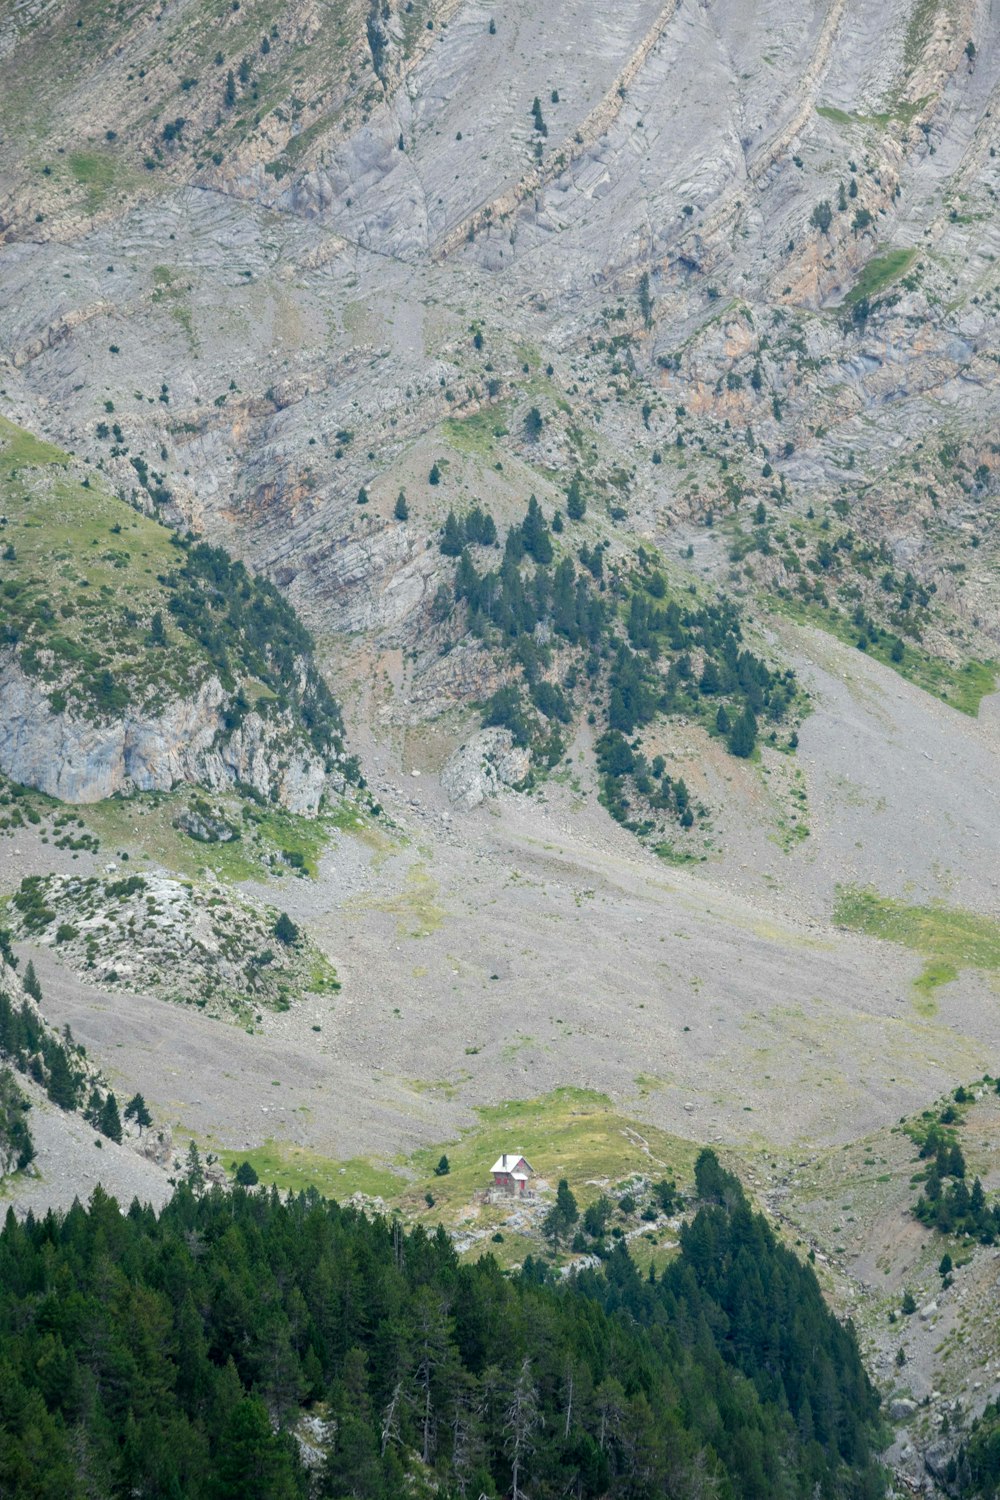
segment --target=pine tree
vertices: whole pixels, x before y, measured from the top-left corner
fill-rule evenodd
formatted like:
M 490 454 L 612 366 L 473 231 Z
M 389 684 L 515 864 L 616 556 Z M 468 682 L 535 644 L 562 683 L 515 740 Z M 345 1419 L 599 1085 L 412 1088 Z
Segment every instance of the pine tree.
M 574 1224 L 579 1218 L 578 1206 L 574 1195 L 569 1187 L 567 1179 L 563 1178 L 558 1182 L 556 1204 L 568 1226 Z
M 395 503 L 394 512 L 395 519 L 402 521 L 406 521 L 409 517 L 409 510 L 404 491 L 400 490 Z
M 274 936 L 282 943 L 287 946 L 294 945 L 298 940 L 300 935 L 298 927 L 286 912 L 282 912 L 277 919 L 274 926 Z
M 189 1144 L 185 1165 L 185 1178 L 194 1193 L 199 1193 L 204 1189 L 205 1183 L 204 1170 L 196 1142 L 192 1139 Z
M 549 530 L 536 497 L 532 494 L 529 499 L 527 513 L 521 528 L 521 535 L 525 552 L 532 556 L 537 563 L 546 566 L 552 561 L 553 551 Z
M 99 1120 L 98 1127 L 102 1134 L 116 1143 L 121 1143 L 122 1137 L 122 1126 L 116 1097 L 113 1091 L 109 1091 L 103 1104 Z
M 42 992 L 40 984 L 37 978 L 33 963 L 30 959 L 26 966 L 22 982 L 24 991 L 38 1003 L 42 998 Z
M 538 1390 L 533 1381 L 530 1359 L 526 1356 L 522 1362 L 520 1373 L 506 1405 L 504 1429 L 505 1439 L 504 1447 L 511 1467 L 512 1483 L 511 1500 L 527 1500 L 525 1491 L 520 1487 L 525 1468 L 535 1447 L 534 1435 L 540 1424 Z
M 149 1126 L 152 1122 L 152 1118 L 141 1093 L 137 1092 L 126 1106 L 124 1114 L 125 1120 L 134 1120 L 141 1131 Z
M 721 692 L 721 681 L 717 665 L 710 657 L 706 657 L 699 682 L 699 691 L 705 695 L 713 695 Z
M 586 512 L 586 503 L 582 494 L 579 476 L 574 475 L 567 491 L 567 516 L 574 521 L 582 520 Z
M 20 1090 L 10 1069 L 0 1069 L 0 1179 L 6 1172 L 24 1170 L 35 1156 L 35 1147 L 25 1118 L 31 1104 Z
M 639 304 L 645 327 L 651 330 L 653 323 L 653 305 L 650 287 L 650 280 L 648 272 L 644 272 L 640 280 L 638 294 Z M 644 414 L 645 424 L 648 428 L 648 414 Z
M 449 510 L 445 523 L 440 548 L 442 553 L 447 556 L 457 557 L 461 554 L 465 543 L 464 527 L 457 519 L 453 510 Z
M 756 745 L 757 720 L 748 704 L 743 712 L 733 723 L 729 732 L 728 745 L 730 753 L 739 758 L 750 758 Z
M 832 209 L 828 200 L 822 200 L 814 207 L 809 221 L 811 226 L 823 233 L 827 233 L 832 223 Z
M 300 1493 L 290 1453 L 283 1439 L 274 1433 L 264 1403 L 254 1396 L 244 1396 L 235 1406 L 220 1436 L 215 1465 L 215 1482 L 212 1490 L 213 1500 L 296 1500 Z
M 58 1046 L 53 1049 L 48 1061 L 48 1076 L 46 1087 L 47 1096 L 62 1109 L 71 1110 L 75 1108 L 78 1096 L 78 1086 L 70 1067 L 65 1048 Z
M 556 1244 L 562 1241 L 568 1234 L 572 1227 L 579 1220 L 579 1212 L 575 1197 L 569 1187 L 567 1179 L 563 1178 L 558 1183 L 556 1202 L 549 1211 L 543 1223 L 543 1232 L 549 1240 Z

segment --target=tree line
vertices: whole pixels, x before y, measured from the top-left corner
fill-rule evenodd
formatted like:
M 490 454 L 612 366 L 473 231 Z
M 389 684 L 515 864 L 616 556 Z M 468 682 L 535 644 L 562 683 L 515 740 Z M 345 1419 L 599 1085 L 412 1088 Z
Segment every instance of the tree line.
M 43 994 L 32 962 L 28 962 L 21 982 L 22 997 L 0 988 L 0 1062 L 31 1078 L 61 1110 L 80 1113 L 95 1130 L 118 1144 L 123 1140 L 122 1116 L 115 1093 L 87 1062 L 85 1047 L 75 1041 L 68 1025 L 60 1032 L 46 1022 L 38 1008 Z M 27 1120 L 28 1101 L 19 1093 L 8 1068 L 0 1071 L 0 1081 L 10 1076 L 10 1083 L 0 1088 L 0 1174 L 5 1170 L 24 1170 L 36 1156 Z M 141 1130 L 153 1122 L 141 1093 L 136 1093 L 124 1108 L 125 1120 L 134 1120 Z M 0 958 L 5 963 L 9 989 L 16 980 L 16 960 L 7 931 L 0 930 Z
M 542 1261 L 508 1278 L 490 1257 L 463 1264 L 443 1228 L 432 1234 L 324 1200 L 313 1190 L 283 1199 L 275 1192 L 181 1186 L 159 1214 L 134 1202 L 125 1214 L 100 1188 L 85 1207 L 18 1222 L 10 1211 L 0 1235 L 0 1491 L 24 1497 L 183 1497 L 187 1500 L 287 1500 L 308 1496 L 430 1500 L 647 1500 L 717 1495 L 723 1500 L 875 1500 L 885 1489 L 873 1452 L 881 1440 L 877 1399 L 865 1376 L 852 1331 L 829 1314 L 811 1269 L 778 1243 L 710 1152 L 700 1158 L 696 1188 L 703 1204 L 682 1237 L 680 1253 L 662 1275 L 643 1278 L 620 1243 L 599 1270 L 559 1281 Z M 314 1416 L 315 1461 L 307 1466 L 293 1434 L 305 1408 Z

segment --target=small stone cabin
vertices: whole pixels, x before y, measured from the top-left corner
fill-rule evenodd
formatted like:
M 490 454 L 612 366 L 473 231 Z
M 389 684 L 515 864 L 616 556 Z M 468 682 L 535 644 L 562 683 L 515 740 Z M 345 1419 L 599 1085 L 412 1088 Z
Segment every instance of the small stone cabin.
M 494 1186 L 504 1190 L 512 1196 L 526 1196 L 530 1190 L 530 1179 L 534 1171 L 527 1159 L 520 1152 L 506 1152 L 500 1156 L 491 1169 Z

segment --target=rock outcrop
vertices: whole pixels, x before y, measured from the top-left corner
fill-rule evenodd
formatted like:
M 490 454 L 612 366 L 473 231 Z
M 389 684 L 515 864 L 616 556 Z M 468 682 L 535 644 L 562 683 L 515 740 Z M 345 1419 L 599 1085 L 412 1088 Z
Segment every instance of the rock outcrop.
M 217 677 L 208 678 L 189 698 L 177 697 L 157 711 L 144 707 L 100 722 L 75 713 L 69 708 L 54 712 L 43 682 L 24 673 L 12 650 L 0 655 L 0 770 L 12 779 L 70 803 L 88 803 L 135 790 L 168 791 L 180 783 L 195 783 L 217 791 L 243 785 L 297 813 L 315 813 L 327 782 L 326 766 L 282 716 L 267 719 L 250 710 L 235 729 L 225 728 L 229 698 Z
M 302 994 L 328 994 L 340 989 L 334 969 L 322 953 L 285 917 L 283 922 L 276 910 L 237 897 L 220 884 L 199 887 L 164 875 L 135 875 L 104 877 L 30 877 L 14 895 L 10 915 L 15 934 L 53 949 L 66 966 L 111 992 L 153 993 L 174 1003 L 194 1006 L 208 1014 L 245 1023 L 263 1009 L 286 1010 Z
M 470 810 L 482 804 L 485 800 L 496 796 L 501 786 L 515 786 L 527 776 L 530 765 L 530 752 L 525 748 L 515 746 L 511 731 L 499 728 L 489 728 L 481 731 L 454 752 L 442 771 L 441 782 L 452 803 Z

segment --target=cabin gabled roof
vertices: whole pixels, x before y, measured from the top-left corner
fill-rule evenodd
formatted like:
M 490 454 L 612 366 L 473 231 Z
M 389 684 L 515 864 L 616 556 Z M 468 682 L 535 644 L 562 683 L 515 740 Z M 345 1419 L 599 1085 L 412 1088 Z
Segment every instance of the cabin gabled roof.
M 522 1162 L 529 1175 L 534 1170 L 521 1152 L 507 1152 L 500 1156 L 491 1169 L 491 1174 L 504 1174 L 515 1175 L 515 1170 Z

